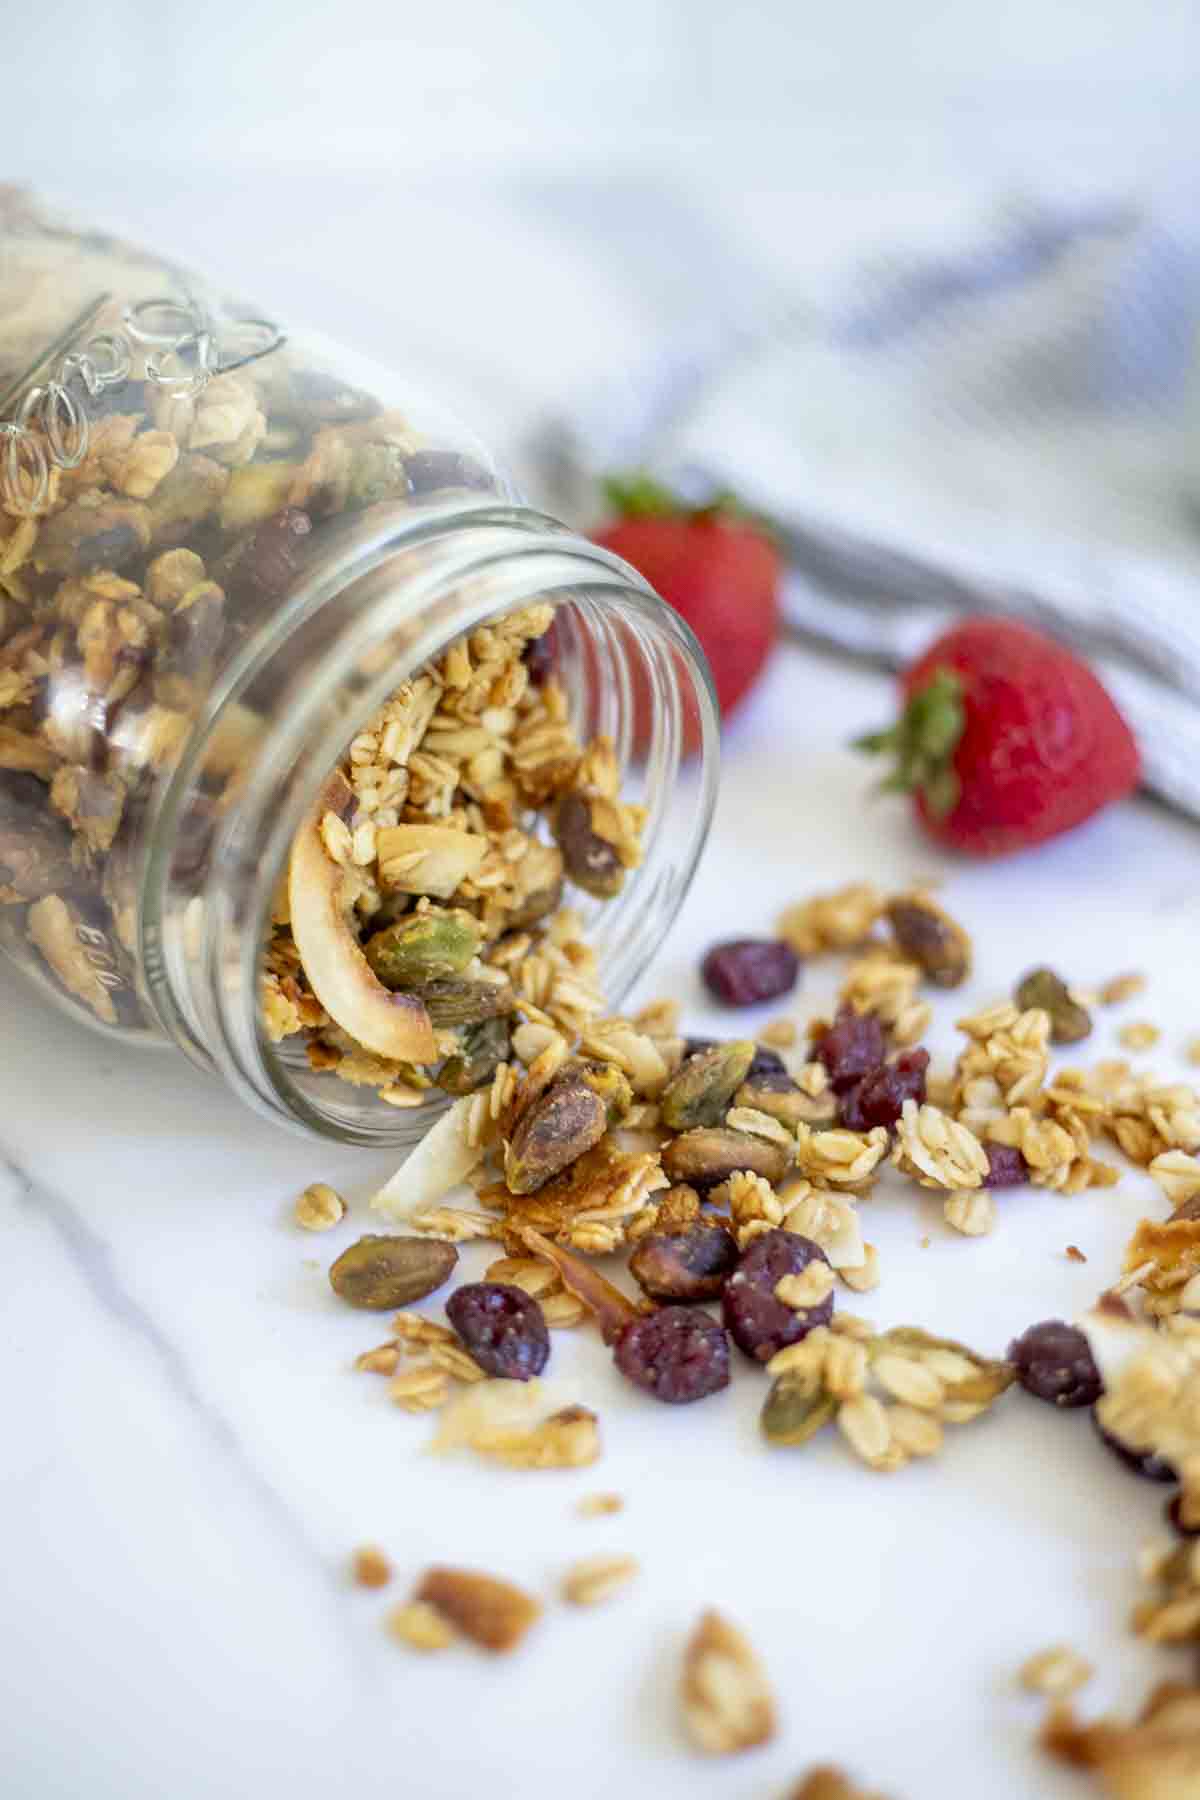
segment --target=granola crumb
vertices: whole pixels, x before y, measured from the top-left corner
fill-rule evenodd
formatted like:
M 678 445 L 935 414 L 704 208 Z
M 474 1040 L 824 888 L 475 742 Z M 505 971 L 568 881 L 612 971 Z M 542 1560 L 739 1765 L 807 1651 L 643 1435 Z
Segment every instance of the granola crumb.
M 1185 1046 L 1185 1054 L 1188 1061 L 1194 1065 L 1200 1064 L 1200 1036 L 1194 1036 L 1188 1040 Z
M 430 1604 L 420 1601 L 400 1604 L 389 1611 L 385 1621 L 388 1632 L 396 1641 L 419 1651 L 430 1652 L 450 1647 L 457 1635 L 451 1623 Z
M 294 1208 L 294 1222 L 305 1230 L 314 1232 L 328 1230 L 342 1221 L 347 1211 L 346 1202 L 336 1190 L 324 1183 L 312 1183 L 297 1198 Z
M 759 1042 L 772 1048 L 785 1049 L 791 1048 L 797 1043 L 798 1029 L 794 1020 L 784 1017 L 779 1017 L 768 1022 L 759 1033 Z
M 677 999 L 661 998 L 647 1004 L 634 1014 L 632 1022 L 638 1031 L 653 1037 L 670 1037 L 676 1035 L 682 1007 Z
M 1119 1004 L 1141 993 L 1147 985 L 1147 979 L 1144 974 L 1137 972 L 1127 972 L 1113 977 L 1101 984 L 1096 994 L 1101 1004 L 1108 1005 Z
M 391 1565 L 384 1553 L 377 1546 L 362 1546 L 354 1552 L 352 1563 L 352 1578 L 358 1586 L 371 1589 L 379 1589 L 388 1584 L 392 1575 Z
M 583 1607 L 599 1604 L 613 1597 L 635 1577 L 639 1568 L 637 1559 L 629 1555 L 598 1555 L 579 1561 L 570 1567 L 563 1579 L 562 1594 L 565 1601 L 572 1605 Z
M 541 1603 L 527 1593 L 502 1579 L 460 1568 L 434 1567 L 426 1571 L 415 1592 L 414 1600 L 427 1606 L 444 1621 L 484 1649 L 502 1654 L 516 1648 L 542 1613 Z
M 768 1742 L 777 1732 L 774 1698 L 761 1663 L 745 1636 L 712 1608 L 701 1617 L 685 1648 L 681 1687 L 683 1717 L 694 1747 L 710 1755 L 724 1755 L 743 1751 Z
M 1071 1244 L 1066 1247 L 1066 1257 L 1071 1261 L 1075 1263 L 1086 1263 L 1088 1259 L 1084 1252 L 1076 1245 Z
M 832 1291 L 835 1283 L 835 1272 L 829 1264 L 822 1260 L 814 1260 L 798 1275 L 786 1275 L 775 1284 L 774 1297 L 782 1304 L 797 1312 L 806 1311 L 823 1303 Z
M 1123 1026 L 1117 1036 L 1123 1047 L 1135 1051 L 1153 1048 L 1159 1041 L 1161 1036 L 1160 1029 L 1148 1021 L 1135 1021 Z
M 859 1266 L 842 1268 L 838 1272 L 840 1278 L 845 1285 L 855 1292 L 871 1292 L 878 1286 L 881 1280 L 880 1259 L 877 1247 L 868 1241 L 863 1243 L 863 1261 Z
M 1019 1670 L 1019 1682 L 1027 1691 L 1054 1699 L 1066 1699 L 1084 1686 L 1094 1675 L 1093 1666 L 1068 1646 L 1057 1645 L 1046 1649 L 1030 1657 Z
M 821 1765 L 812 1769 L 791 1792 L 788 1800 L 880 1800 L 880 1796 L 869 1794 L 858 1786 L 845 1772 L 831 1765 Z
M 626 1503 L 620 1494 L 602 1492 L 583 1496 L 576 1504 L 575 1511 L 581 1517 L 609 1516 L 621 1512 Z
M 393 1342 L 388 1342 L 360 1354 L 355 1360 L 354 1366 L 356 1370 L 390 1376 L 395 1374 L 401 1354 L 399 1346 Z
M 395 1337 L 404 1342 L 422 1345 L 445 1344 L 454 1345 L 459 1342 L 456 1334 L 449 1328 L 412 1311 L 405 1310 L 397 1313 L 391 1320 L 391 1329 Z

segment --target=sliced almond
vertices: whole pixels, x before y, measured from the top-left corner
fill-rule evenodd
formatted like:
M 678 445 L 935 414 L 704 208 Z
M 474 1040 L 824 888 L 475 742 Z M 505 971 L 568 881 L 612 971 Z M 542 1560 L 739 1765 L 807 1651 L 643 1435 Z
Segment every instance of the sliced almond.
M 461 882 L 477 868 L 487 851 L 488 843 L 484 837 L 450 827 L 403 824 L 382 829 L 377 834 L 376 846 L 381 886 L 393 891 L 447 898 L 454 894 Z
M 319 824 L 327 812 L 342 814 L 354 801 L 347 781 L 338 773 L 329 781 L 313 816 L 301 827 L 293 842 L 289 867 L 288 898 L 293 935 L 306 976 L 325 1011 L 364 1048 L 393 1060 L 427 1063 L 435 1061 L 438 1053 L 433 1029 L 423 1003 L 413 995 L 386 990 L 371 970 L 346 919 L 342 870 L 326 853 Z

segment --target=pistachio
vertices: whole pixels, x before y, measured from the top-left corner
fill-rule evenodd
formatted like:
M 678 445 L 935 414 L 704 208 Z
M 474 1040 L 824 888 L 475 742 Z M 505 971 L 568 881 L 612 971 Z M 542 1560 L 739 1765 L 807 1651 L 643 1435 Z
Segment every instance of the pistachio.
M 420 1237 L 365 1235 L 341 1254 L 330 1267 L 329 1280 L 335 1292 L 350 1305 L 363 1309 L 380 1310 L 406 1306 L 431 1294 L 448 1279 L 458 1260 L 458 1251 L 448 1242 Z
M 613 1129 L 623 1121 L 633 1107 L 633 1091 L 624 1073 L 613 1064 L 590 1062 L 579 1065 L 579 1074 L 588 1087 L 605 1103 L 608 1129 Z
M 935 985 L 947 988 L 956 987 L 964 981 L 971 967 L 971 941 L 962 928 L 926 895 L 914 893 L 897 897 L 888 902 L 885 910 L 897 943 L 902 952 L 920 965 L 925 974 Z
M 426 983 L 460 974 L 477 954 L 483 931 L 478 922 L 465 912 L 435 909 L 422 913 L 409 915 L 375 933 L 362 947 L 369 965 L 383 985 L 392 990 L 417 988 Z
M 375 441 L 360 445 L 355 451 L 350 464 L 347 506 L 355 508 L 364 507 L 389 499 L 406 498 L 410 491 L 410 481 L 406 466 L 404 445 L 385 441 Z
M 776 1378 L 763 1405 L 761 1420 L 763 1433 L 772 1445 L 791 1446 L 805 1443 L 834 1418 L 838 1404 L 835 1398 L 822 1390 L 812 1392 L 807 1384 L 785 1373 Z
M 681 1133 L 662 1152 L 662 1167 L 673 1182 L 688 1183 L 702 1190 L 716 1186 L 739 1170 L 760 1175 L 773 1184 L 782 1179 L 788 1164 L 788 1155 L 782 1147 L 766 1139 L 723 1128 L 700 1128 Z
M 549 882 L 526 893 L 509 912 L 506 921 L 506 929 L 513 931 L 529 929 L 558 910 L 562 902 L 563 887 L 561 854 L 547 846 L 535 845 L 534 853 L 544 850 L 557 857 L 559 872 Z
M 438 1028 L 470 1027 L 509 1013 L 515 1004 L 511 986 L 481 978 L 453 975 L 425 983 L 419 988 L 419 996 L 433 1025 Z
M 662 1092 L 659 1103 L 663 1123 L 677 1131 L 720 1124 L 735 1093 L 745 1081 L 757 1047 L 751 1040 L 730 1040 L 687 1058 Z
M 563 854 L 567 876 L 579 887 L 599 898 L 610 898 L 619 893 L 623 885 L 625 872 L 615 846 L 593 830 L 591 806 L 585 795 L 574 793 L 563 796 L 558 805 L 555 818 L 555 835 Z
M 1017 1004 L 1023 1011 L 1038 1008 L 1048 1013 L 1051 1024 L 1051 1041 L 1058 1044 L 1079 1042 L 1091 1034 L 1092 1020 L 1088 1010 L 1073 999 L 1067 986 L 1053 970 L 1047 967 L 1039 967 L 1029 972 L 1017 986 L 1014 997 Z
M 815 1097 L 808 1095 L 789 1077 L 769 1073 L 747 1079 L 734 1095 L 734 1105 L 739 1108 L 749 1108 L 766 1114 L 791 1129 L 801 1122 L 817 1128 L 835 1125 L 838 1114 L 838 1101 L 832 1087 Z
M 700 1221 L 673 1229 L 651 1232 L 639 1241 L 629 1263 L 629 1271 L 643 1291 L 653 1299 L 669 1302 L 700 1302 L 719 1298 L 727 1276 L 736 1268 L 740 1252 L 732 1235 L 717 1222 Z
M 520 1118 L 505 1153 L 505 1177 L 510 1193 L 531 1194 L 600 1141 L 608 1127 L 608 1109 L 605 1099 L 591 1086 L 577 1067 L 562 1071 Z
M 446 1092 L 458 1096 L 473 1093 L 490 1081 L 501 1063 L 507 1059 L 510 1047 L 508 1019 L 498 1016 L 484 1021 L 477 1025 L 460 1029 L 461 1050 L 446 1060 L 437 1077 L 437 1085 Z

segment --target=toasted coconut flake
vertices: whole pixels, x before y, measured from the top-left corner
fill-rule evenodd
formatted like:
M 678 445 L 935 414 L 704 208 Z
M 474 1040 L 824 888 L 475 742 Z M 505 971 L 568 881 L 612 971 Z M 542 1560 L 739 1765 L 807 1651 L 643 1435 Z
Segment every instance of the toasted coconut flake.
M 483 1158 L 486 1146 L 470 1141 L 469 1129 L 474 1096 L 463 1096 L 437 1119 L 403 1164 L 372 1200 L 372 1208 L 393 1218 L 406 1219 L 435 1207 L 447 1192 L 465 1180 Z
M 290 858 L 288 895 L 293 937 L 312 990 L 331 1018 L 362 1047 L 390 1060 L 420 1063 L 436 1060 L 437 1046 L 426 1008 L 414 995 L 388 991 L 375 977 L 347 920 L 343 868 L 328 855 L 322 827 L 326 818 L 336 817 L 352 799 L 348 785 L 340 774 L 331 778 L 316 814 L 297 831 Z

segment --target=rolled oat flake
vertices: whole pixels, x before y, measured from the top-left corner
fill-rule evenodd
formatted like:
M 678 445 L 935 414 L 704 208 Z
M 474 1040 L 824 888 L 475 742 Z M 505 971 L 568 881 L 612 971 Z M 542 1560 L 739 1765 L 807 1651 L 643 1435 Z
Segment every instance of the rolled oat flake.
M 712 809 L 717 728 L 708 670 L 686 626 L 618 559 L 525 506 L 489 452 L 433 404 L 363 357 L 296 332 L 146 250 L 53 216 L 22 191 L 0 187 L 0 947 L 48 996 L 92 1029 L 179 1047 L 265 1114 L 346 1142 L 414 1145 L 444 1107 L 501 1083 L 534 993 L 538 1027 L 572 1036 L 616 1007 L 682 904 Z M 707 766 L 702 780 L 679 781 L 680 746 L 698 734 Z M 653 731 L 630 730 L 634 696 L 654 694 Z

